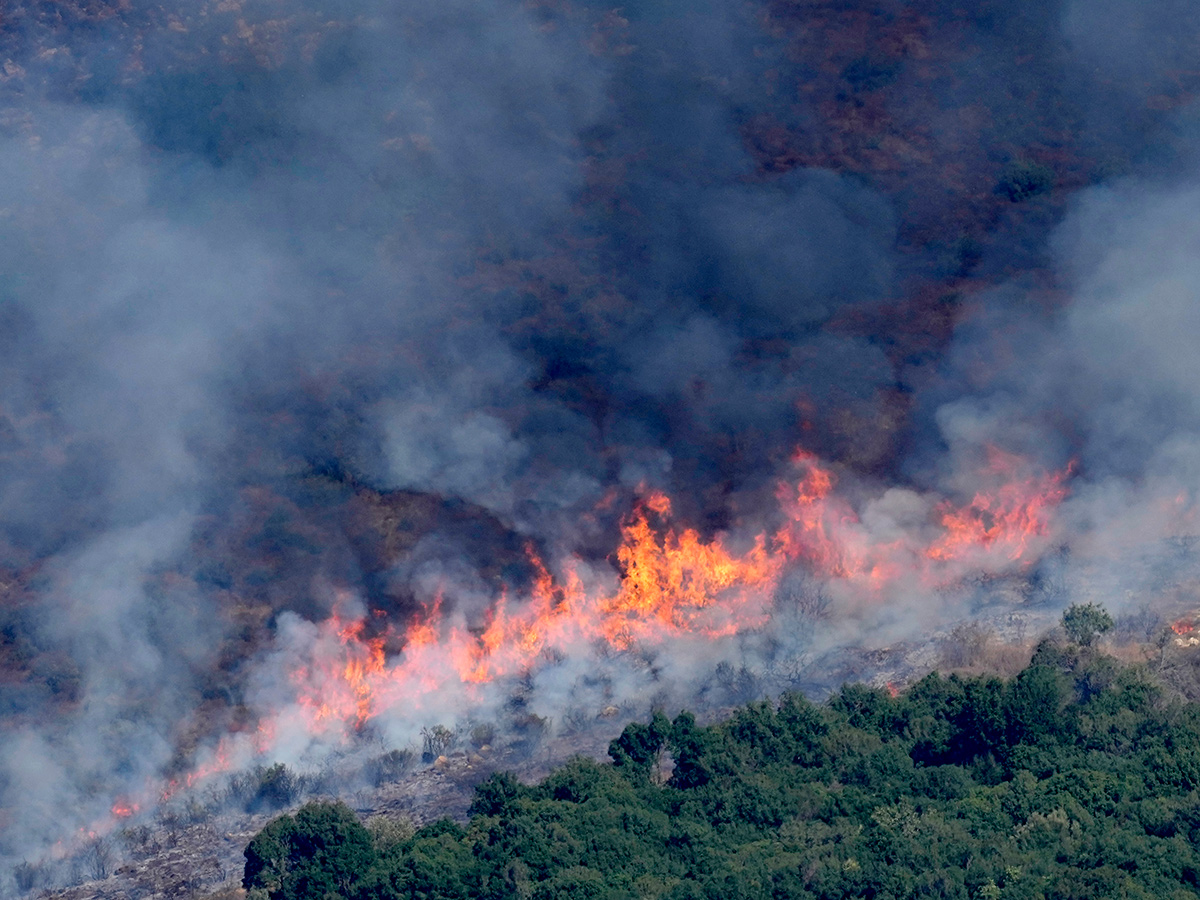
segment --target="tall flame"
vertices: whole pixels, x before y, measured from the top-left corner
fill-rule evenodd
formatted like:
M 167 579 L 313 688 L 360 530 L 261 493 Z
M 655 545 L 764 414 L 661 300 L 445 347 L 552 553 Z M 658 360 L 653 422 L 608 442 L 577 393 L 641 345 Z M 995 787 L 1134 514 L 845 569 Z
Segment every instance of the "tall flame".
M 996 489 L 977 492 L 965 506 L 931 499 L 932 520 L 922 534 L 884 541 L 874 537 L 846 498 L 837 494 L 838 477 L 813 454 L 800 450 L 793 458 L 795 477 L 777 487 L 783 526 L 758 535 L 741 551 L 732 549 L 723 535 L 707 539 L 694 529 L 673 527 L 671 499 L 659 491 L 644 495 L 621 528 L 622 540 L 614 555 L 619 577 L 613 588 L 585 587 L 581 560 L 568 558 L 551 569 L 532 547 L 527 550 L 534 574 L 528 596 L 516 603 L 505 590 L 492 605 L 481 627 L 473 629 L 447 622 L 440 597 L 402 632 L 368 628 L 367 620 L 332 616 L 322 627 L 323 641 L 312 665 L 297 669 L 291 676 L 311 732 L 359 727 L 383 710 L 420 707 L 423 698 L 455 686 L 468 692 L 479 685 L 528 672 L 543 658 L 598 644 L 618 651 L 660 643 L 682 635 L 716 638 L 764 626 L 781 576 L 795 566 L 879 598 L 903 577 L 935 588 L 974 568 L 989 569 L 1026 566 L 1050 536 L 1053 512 L 1066 495 L 1067 471 L 1016 477 L 1027 468 L 1019 458 L 994 449 L 980 480 Z M 389 659 L 387 647 L 402 648 Z
M 380 714 L 399 711 L 418 716 L 449 689 L 470 700 L 484 684 L 529 673 L 540 661 L 600 647 L 618 651 L 659 644 L 684 635 L 711 640 L 764 626 L 783 575 L 797 567 L 877 603 L 885 602 L 891 588 L 915 583 L 935 588 L 975 571 L 1019 570 L 1036 557 L 1053 537 L 1053 512 L 1066 496 L 1069 471 L 1032 473 L 1020 458 L 994 449 L 978 481 L 987 487 L 962 506 L 940 498 L 919 498 L 930 514 L 924 526 L 878 538 L 846 497 L 839 495 L 837 475 L 813 454 L 799 450 L 792 459 L 793 477 L 777 487 L 781 524 L 735 548 L 726 536 L 703 537 L 697 530 L 672 525 L 672 502 L 663 492 L 646 492 L 625 520 L 614 559 L 617 577 L 598 586 L 582 559 L 568 558 L 549 566 L 532 547 L 526 548 L 533 573 L 527 596 L 515 600 L 503 589 L 477 628 L 450 621 L 441 593 L 400 631 L 378 611 L 371 617 L 345 614 L 354 604 L 348 593 L 335 605 L 335 613 L 318 626 L 306 662 L 289 672 L 296 703 L 262 718 L 255 731 L 228 735 L 184 778 L 146 787 L 137 797 L 121 796 L 90 833 L 110 832 L 123 820 L 218 775 L 273 756 L 286 737 L 328 735 L 345 737 Z M 1175 623 L 1176 633 L 1190 632 L 1191 623 Z

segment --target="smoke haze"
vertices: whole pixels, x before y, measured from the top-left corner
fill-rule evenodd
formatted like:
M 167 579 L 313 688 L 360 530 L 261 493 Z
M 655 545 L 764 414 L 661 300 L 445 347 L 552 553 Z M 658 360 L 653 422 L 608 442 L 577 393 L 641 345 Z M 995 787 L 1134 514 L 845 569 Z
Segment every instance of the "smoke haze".
M 321 664 L 346 650 L 346 622 L 379 622 L 387 661 L 423 672 L 376 702 L 375 732 L 386 747 L 411 745 L 432 724 L 459 726 L 526 713 L 558 723 L 605 709 L 730 702 L 792 685 L 822 690 L 840 649 L 921 639 L 966 619 L 1095 600 L 1127 612 L 1193 579 L 1199 474 L 1200 170 L 1193 152 L 1196 48 L 1178 23 L 1196 21 L 1196 4 L 985 2 L 969 17 L 940 3 L 645 2 L 616 11 L 587 3 L 413 2 L 147 4 L 134 0 L 106 7 L 18 3 L 0 23 L 0 600 L 5 724 L 0 741 L 0 855 L 11 863 L 49 858 L 124 796 L 144 796 L 226 754 L 228 767 L 278 760 L 315 769 L 355 728 L 341 719 L 316 733 L 304 697 L 322 693 Z M 663 491 L 672 509 L 651 527 L 689 529 L 744 562 L 761 534 L 796 548 L 737 612 L 705 612 L 718 638 L 689 632 L 597 647 L 596 634 L 566 631 L 535 661 L 466 687 L 450 651 L 495 621 L 498 597 L 512 610 L 532 607 L 543 561 L 564 597 L 570 570 L 586 597 L 616 597 L 631 565 L 616 555 L 635 510 Z M 1015 549 L 992 537 L 960 559 L 948 547 L 950 513 L 1010 484 L 1032 485 L 1051 499 L 1029 542 Z M 779 488 L 830 471 L 835 484 L 819 529 L 839 551 L 824 565 L 804 535 L 804 499 Z M 429 651 L 401 635 L 426 620 L 439 631 Z

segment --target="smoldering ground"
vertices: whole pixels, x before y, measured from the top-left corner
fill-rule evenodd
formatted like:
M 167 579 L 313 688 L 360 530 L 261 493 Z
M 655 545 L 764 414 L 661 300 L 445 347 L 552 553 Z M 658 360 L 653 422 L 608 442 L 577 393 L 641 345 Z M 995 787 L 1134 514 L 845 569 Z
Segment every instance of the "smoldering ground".
M 640 5 L 623 10 L 501 3 L 386 4 L 126 5 L 106 11 L 20 7 L 4 23 L 0 430 L 6 649 L 14 676 L 5 693 L 4 854 L 31 859 L 106 816 L 114 797 L 139 794 L 212 752 L 219 734 L 295 702 L 286 667 L 308 659 L 339 592 L 401 621 L 443 596 L 449 623 L 480 628 L 502 585 L 525 598 L 533 578 L 525 543 L 553 562 L 576 555 L 597 583 L 612 585 L 620 522 L 638 490 L 662 489 L 674 497 L 676 520 L 743 548 L 776 517 L 775 491 L 799 445 L 835 464 L 865 546 L 920 542 L 942 497 L 969 501 L 986 445 L 999 445 L 1050 471 L 1075 465 L 1042 566 L 1068 589 L 1049 602 L 1099 598 L 1115 609 L 1191 574 L 1191 559 L 1162 547 L 1194 532 L 1194 166 L 1180 31 L 1193 3 L 1138 10 L 1138 31 L 1122 30 L 1127 5 L 993 3 L 966 21 L 935 4 Z M 684 703 L 718 666 L 781 683 L 826 649 L 923 633 L 970 614 L 978 593 L 897 580 L 893 596 L 864 599 L 844 583 L 797 570 L 781 591 L 772 625 L 732 640 L 682 642 L 600 662 L 584 644 L 540 663 L 521 688 L 531 711 L 547 719 L 608 704 Z M 430 721 L 473 720 L 508 701 L 507 687 L 436 697 L 426 719 L 394 711 L 380 726 L 394 744 L 410 740 Z M 277 752 L 309 761 L 327 745 L 301 734 Z M 802 42 L 804 31 L 845 36 L 820 58 Z M 936 284 L 939 306 L 903 305 Z M 986 130 L 966 108 L 991 110 Z M 933 138 L 910 122 L 938 121 Z

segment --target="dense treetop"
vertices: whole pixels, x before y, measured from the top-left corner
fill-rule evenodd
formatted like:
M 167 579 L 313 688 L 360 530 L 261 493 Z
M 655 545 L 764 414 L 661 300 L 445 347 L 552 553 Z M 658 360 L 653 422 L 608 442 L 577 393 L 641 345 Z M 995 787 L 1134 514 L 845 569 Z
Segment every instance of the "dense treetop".
M 849 684 L 822 706 L 794 694 L 745 706 L 721 723 L 701 727 L 690 713 L 629 725 L 611 745 L 612 766 L 576 758 L 535 786 L 498 773 L 479 786 L 468 824 L 441 820 L 399 839 L 375 840 L 346 807 L 318 803 L 272 822 L 248 846 L 245 886 L 272 900 L 429 898 L 565 900 L 635 898 L 968 898 L 1180 898 L 1197 896 L 1200 874 L 1200 706 L 1171 698 L 1142 668 L 1123 668 L 1090 645 L 1044 642 L 1027 668 L 1011 679 L 929 675 L 895 698 L 886 690 Z

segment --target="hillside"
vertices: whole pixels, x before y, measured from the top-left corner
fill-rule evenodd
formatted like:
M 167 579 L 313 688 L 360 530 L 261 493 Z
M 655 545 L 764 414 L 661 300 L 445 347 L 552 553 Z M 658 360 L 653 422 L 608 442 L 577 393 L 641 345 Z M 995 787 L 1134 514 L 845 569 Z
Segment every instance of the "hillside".
M 768 695 L 825 699 L 848 682 L 908 685 L 935 668 L 1014 675 L 1065 607 L 1100 602 L 1117 618 L 1121 653 L 1154 658 L 1164 682 L 1194 698 L 1197 667 L 1167 627 L 1195 610 L 1200 449 L 1196 106 L 1200 77 L 1197 2 L 884 0 L 644 0 L 619 7 L 582 0 L 17 0 L 0 5 L 0 630 L 0 896 L 106 879 L 106 890 L 201 891 L 229 876 L 248 831 L 308 795 L 389 811 L 465 810 L 475 780 L 511 767 L 531 781 L 573 752 L 599 753 L 624 721 L 690 708 L 703 721 Z

